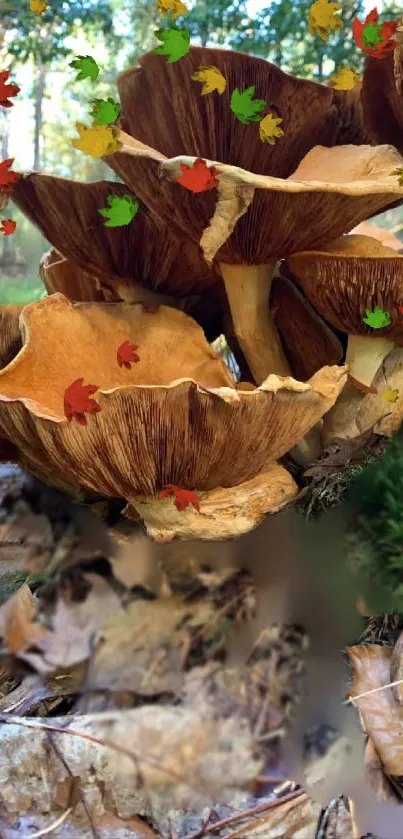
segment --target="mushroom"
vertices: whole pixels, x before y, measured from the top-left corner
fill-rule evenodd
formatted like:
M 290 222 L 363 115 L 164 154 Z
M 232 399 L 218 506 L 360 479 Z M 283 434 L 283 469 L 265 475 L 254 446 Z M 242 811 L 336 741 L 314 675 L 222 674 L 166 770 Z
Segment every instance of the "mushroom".
M 397 307 L 403 300 L 403 256 L 372 238 L 358 235 L 347 235 L 324 245 L 321 250 L 297 253 L 288 259 L 288 264 L 293 274 L 314 306 L 332 326 L 348 334 L 346 361 L 349 371 L 349 382 L 335 408 L 326 420 L 325 436 L 328 441 L 336 435 L 343 436 L 344 430 L 353 420 L 364 394 L 369 392 L 376 373 L 385 358 L 403 338 L 403 323 Z M 374 317 L 374 326 L 369 325 L 368 312 L 376 312 L 376 307 L 384 313 L 384 326 Z
M 24 308 L 20 317 L 25 346 L 0 374 L 0 434 L 22 451 L 27 469 L 60 477 L 82 490 L 124 499 L 141 515 L 153 535 L 164 540 L 178 535 L 223 538 L 242 533 L 295 496 L 297 488 L 293 480 L 277 462 L 333 405 L 346 381 L 346 369 L 339 366 L 325 367 L 305 383 L 272 375 L 257 389 L 238 391 L 228 369 L 211 349 L 197 323 L 180 311 L 164 306 L 151 313 L 140 304 L 72 303 L 58 292 Z
M 374 143 L 391 143 L 403 152 L 403 17 L 400 22 L 394 37 L 397 42 L 397 47 L 381 60 L 375 57 L 367 57 L 360 94 L 364 121 Z
M 139 67 L 127 69 L 118 82 L 122 108 L 120 141 L 124 144 L 119 152 L 104 159 L 128 185 L 135 185 L 140 199 L 162 220 L 168 217 L 176 230 L 192 237 L 201 246 L 207 261 L 217 260 L 223 277 L 237 337 L 256 382 L 261 382 L 269 372 L 286 373 L 289 369 L 267 304 L 275 260 L 297 250 L 320 246 L 321 242 L 340 235 L 376 210 L 402 198 L 403 190 L 389 172 L 403 162 L 397 151 L 350 146 L 351 168 L 343 150 L 339 156 L 331 146 L 346 141 L 367 143 L 369 137 L 358 99 L 331 88 L 289 76 L 268 62 L 225 50 L 193 47 L 181 61 L 169 65 L 152 52 L 141 59 Z M 272 145 L 262 142 L 257 125 L 244 125 L 230 109 L 231 91 L 255 85 L 255 97 L 267 102 L 267 111 L 281 117 L 284 135 Z M 177 183 L 161 182 L 161 172 L 176 181 L 183 167 L 192 167 L 199 157 L 214 167 L 217 189 L 195 195 Z M 203 97 L 191 77 L 200 65 L 217 67 L 227 82 L 221 96 Z M 321 174 L 317 174 L 318 157 L 327 156 Z M 315 143 L 322 143 L 327 147 L 311 150 Z M 150 114 L 150 96 L 156 105 Z
M 349 232 L 350 234 L 361 235 L 371 237 L 377 239 L 381 244 L 398 252 L 403 251 L 403 242 L 391 231 L 384 229 L 365 221 L 359 224 Z

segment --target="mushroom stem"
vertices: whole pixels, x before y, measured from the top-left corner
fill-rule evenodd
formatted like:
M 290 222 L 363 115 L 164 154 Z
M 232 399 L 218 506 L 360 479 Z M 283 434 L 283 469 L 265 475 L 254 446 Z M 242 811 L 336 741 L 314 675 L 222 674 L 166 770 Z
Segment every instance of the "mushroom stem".
M 276 262 L 259 266 L 219 264 L 225 286 L 236 336 L 257 384 L 261 384 L 270 373 L 289 375 L 290 369 L 282 350 L 279 335 L 269 311 L 269 300 L 272 278 Z
M 322 452 L 321 435 L 322 427 L 322 423 L 319 422 L 307 432 L 304 438 L 297 443 L 289 452 L 294 461 L 301 466 L 306 466 L 312 463 L 318 459 Z
M 360 335 L 350 335 L 348 339 L 346 358 L 349 370 L 349 374 L 358 381 L 369 387 L 370 387 L 378 369 L 389 352 L 394 349 L 395 342 L 386 336 L 376 337 Z

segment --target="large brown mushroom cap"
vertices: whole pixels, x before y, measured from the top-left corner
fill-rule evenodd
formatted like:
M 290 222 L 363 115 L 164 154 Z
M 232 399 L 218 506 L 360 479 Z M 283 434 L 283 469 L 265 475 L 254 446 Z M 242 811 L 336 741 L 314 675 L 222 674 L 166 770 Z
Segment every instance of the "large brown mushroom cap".
M 383 246 L 378 240 L 368 237 L 354 234 L 342 237 L 326 244 L 321 249 L 297 253 L 288 258 L 288 264 L 293 274 L 304 290 L 308 298 L 327 321 L 336 328 L 347 333 L 375 337 L 386 335 L 392 339 L 400 339 L 403 335 L 403 322 L 398 310 L 399 305 L 403 305 L 403 255 L 398 254 L 394 249 Z M 390 315 L 391 323 L 384 328 L 375 329 L 364 322 L 367 309 L 373 311 L 377 305 Z
M 395 35 L 397 46 L 387 57 L 381 60 L 371 57 L 367 57 L 361 92 L 361 98 L 363 109 L 363 116 L 373 141 L 379 143 L 387 142 L 392 143 L 399 149 L 403 150 L 403 17 Z
M 19 318 L 24 306 L 11 304 L 0 306 L 0 369 L 6 367 L 22 348 L 22 340 L 19 322 Z
M 345 367 L 323 368 L 307 383 L 271 375 L 261 388 L 243 393 L 236 390 L 228 370 L 212 351 L 196 323 L 182 313 L 164 306 L 151 315 L 139 305 L 117 304 L 72 304 L 59 293 L 24 308 L 21 318 L 25 335 L 24 348 L 0 374 L 0 432 L 23 452 L 27 465 L 34 473 L 37 465 L 83 488 L 103 495 L 131 499 L 137 495 L 153 496 L 167 484 L 202 491 L 237 485 L 258 475 L 294 445 L 332 407 L 346 380 Z M 89 416 L 86 426 L 67 421 L 64 411 L 65 390 L 78 378 L 98 387 L 95 397 L 102 410 Z M 136 345 L 140 360 L 129 369 L 118 367 L 116 349 L 126 340 Z

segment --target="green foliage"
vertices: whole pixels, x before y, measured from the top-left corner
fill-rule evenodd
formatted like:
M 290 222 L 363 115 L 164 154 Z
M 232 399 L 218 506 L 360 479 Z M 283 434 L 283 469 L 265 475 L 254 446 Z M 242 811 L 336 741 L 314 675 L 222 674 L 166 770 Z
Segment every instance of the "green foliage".
M 201 46 L 205 46 L 209 43 L 223 45 L 227 43 L 231 44 L 235 42 L 247 19 L 246 0 L 216 0 L 212 2 L 208 0 L 196 0 L 186 19 L 186 27 L 190 32 L 192 42 L 200 41 Z M 243 49 L 241 41 L 237 49 Z
M 350 555 L 356 570 L 369 580 L 373 587 L 382 589 L 388 594 L 389 606 L 403 612 L 403 436 L 401 432 L 390 443 L 382 460 L 372 465 L 365 470 L 355 484 L 352 499 L 355 511 L 348 538 L 350 549 Z

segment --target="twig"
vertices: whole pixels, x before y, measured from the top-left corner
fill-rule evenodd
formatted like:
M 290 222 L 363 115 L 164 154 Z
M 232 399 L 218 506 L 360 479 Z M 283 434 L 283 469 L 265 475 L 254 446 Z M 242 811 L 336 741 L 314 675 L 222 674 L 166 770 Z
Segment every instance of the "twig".
M 69 807 L 58 819 L 46 828 L 40 830 L 33 833 L 28 836 L 21 837 L 21 839 L 38 839 L 53 832 L 55 830 L 65 821 L 72 811 L 73 807 Z
M 269 802 L 264 802 L 254 807 L 222 820 L 215 823 L 209 827 L 200 829 L 194 833 L 184 837 L 184 839 L 202 839 L 207 834 L 211 834 L 222 828 L 230 825 L 260 813 L 271 810 L 282 804 L 300 797 L 307 797 L 306 793 L 299 790 L 288 794 Z
M 346 705 L 354 703 L 357 700 L 376 693 L 381 691 L 398 685 L 403 684 L 403 679 L 400 679 L 367 691 L 345 700 L 343 704 Z
M 93 823 L 84 795 L 81 789 L 81 786 L 78 782 L 76 790 L 87 816 L 93 838 L 94 839 L 100 839 L 99 833 L 94 824 Z M 68 764 L 56 743 L 55 743 L 51 732 L 47 732 L 48 739 L 55 753 L 64 767 L 66 771 L 74 783 L 75 778 L 74 774 Z M 72 810 L 73 804 L 72 803 L 71 808 Z

